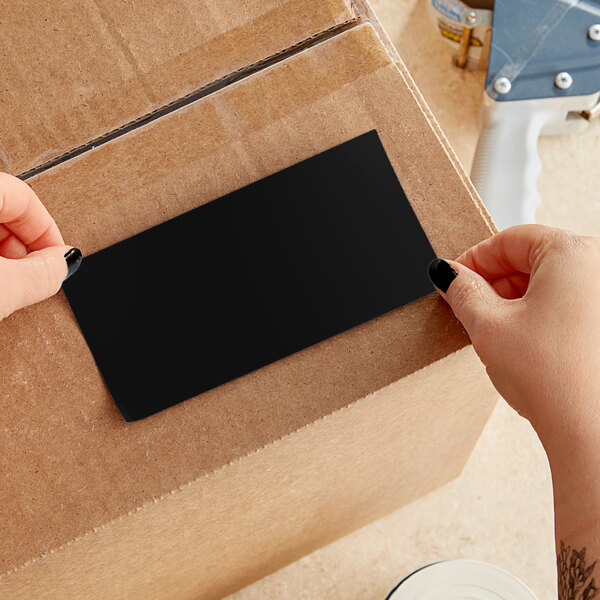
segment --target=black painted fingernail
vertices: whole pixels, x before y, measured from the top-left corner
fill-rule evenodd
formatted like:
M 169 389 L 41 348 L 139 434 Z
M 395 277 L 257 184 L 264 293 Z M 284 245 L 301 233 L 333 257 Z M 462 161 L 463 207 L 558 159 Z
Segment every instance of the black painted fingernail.
M 81 264 L 83 256 L 80 250 L 76 248 L 71 248 L 64 256 L 67 264 L 68 270 L 66 277 L 63 281 L 67 279 L 73 275 L 77 271 Z
M 450 285 L 458 275 L 457 271 L 453 268 L 451 264 L 445 260 L 437 258 L 430 263 L 428 272 L 431 280 L 435 286 L 443 292 L 446 293 Z

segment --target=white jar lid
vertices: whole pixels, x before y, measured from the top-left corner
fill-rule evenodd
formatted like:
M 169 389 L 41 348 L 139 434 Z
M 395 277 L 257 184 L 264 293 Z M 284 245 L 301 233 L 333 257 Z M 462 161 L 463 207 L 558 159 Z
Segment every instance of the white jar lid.
M 391 593 L 386 600 L 538 600 L 531 590 L 518 579 L 506 571 L 495 566 L 477 561 L 461 559 L 436 563 L 425 567 L 415 572 L 404 580 Z

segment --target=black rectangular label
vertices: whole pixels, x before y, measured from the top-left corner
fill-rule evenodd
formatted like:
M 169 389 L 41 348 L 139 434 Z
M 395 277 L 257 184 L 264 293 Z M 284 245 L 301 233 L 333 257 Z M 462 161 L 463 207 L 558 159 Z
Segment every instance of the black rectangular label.
M 433 292 L 426 267 L 436 257 L 397 179 L 376 131 L 371 131 L 89 256 L 85 258 L 78 272 L 63 284 L 64 291 L 110 393 L 127 422 L 141 419 L 283 358 Z

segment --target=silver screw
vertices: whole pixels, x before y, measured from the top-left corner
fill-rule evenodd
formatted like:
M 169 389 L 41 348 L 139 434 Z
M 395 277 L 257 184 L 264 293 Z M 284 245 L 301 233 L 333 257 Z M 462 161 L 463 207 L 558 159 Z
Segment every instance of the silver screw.
M 556 75 L 555 80 L 555 85 L 559 88 L 565 90 L 570 88 L 573 82 L 572 76 L 567 72 L 561 72 Z
M 600 41 L 600 23 L 596 24 L 594 24 L 589 27 L 588 32 L 588 36 L 591 40 L 596 41 Z
M 465 18 L 465 22 L 470 25 L 474 25 L 476 23 L 477 19 L 477 15 L 475 11 L 472 11 L 468 12 Z
M 510 92 L 512 86 L 510 80 L 506 77 L 500 77 L 495 80 L 494 84 L 494 88 L 497 93 L 502 94 L 506 94 Z

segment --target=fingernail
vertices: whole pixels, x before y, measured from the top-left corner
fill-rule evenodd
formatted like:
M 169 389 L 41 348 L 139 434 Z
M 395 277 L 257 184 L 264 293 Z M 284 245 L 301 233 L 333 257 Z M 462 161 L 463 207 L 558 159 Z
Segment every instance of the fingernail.
M 428 272 L 431 280 L 435 286 L 443 292 L 446 293 L 450 285 L 458 275 L 457 271 L 453 268 L 451 264 L 445 260 L 437 258 L 430 263 Z
M 68 271 L 66 276 L 63 281 L 67 279 L 73 275 L 77 271 L 81 264 L 83 256 L 80 250 L 76 248 L 72 248 L 64 255 L 67 265 Z

